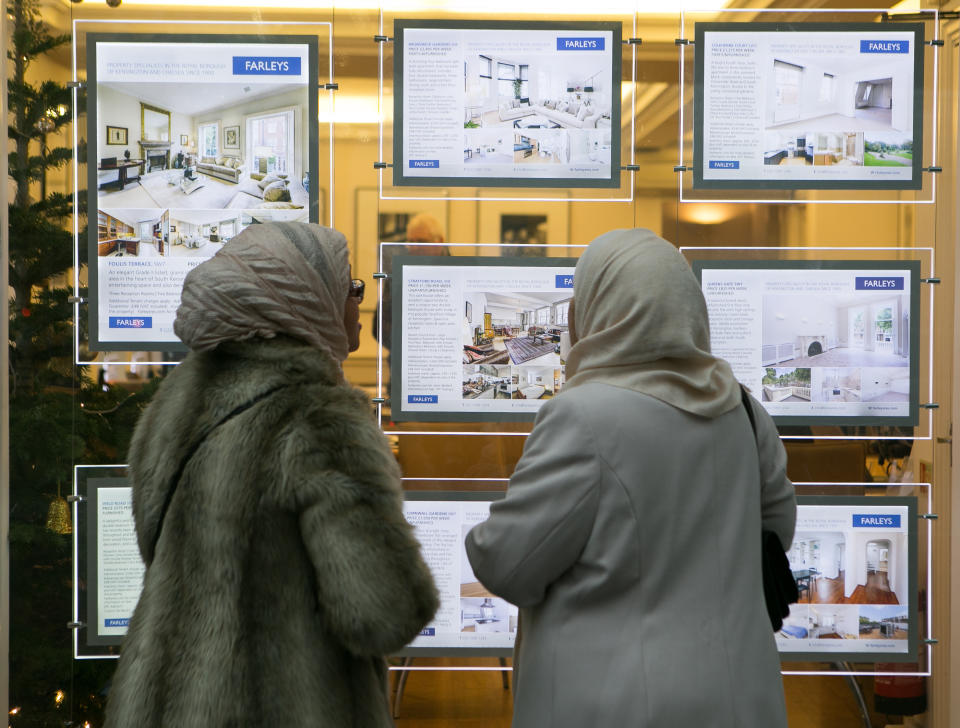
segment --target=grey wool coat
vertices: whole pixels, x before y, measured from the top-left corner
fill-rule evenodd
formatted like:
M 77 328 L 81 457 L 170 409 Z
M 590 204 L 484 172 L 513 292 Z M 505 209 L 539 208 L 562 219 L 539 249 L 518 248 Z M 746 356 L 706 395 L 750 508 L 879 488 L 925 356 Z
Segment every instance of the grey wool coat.
M 761 526 L 776 532 L 785 548 L 791 544 L 796 516 L 795 493 L 785 474 L 786 456 L 769 415 L 756 405 L 760 466 L 749 421 L 741 406 L 714 419 L 700 418 L 639 392 L 600 383 L 588 383 L 567 390 L 543 405 L 503 500 L 492 504 L 490 519 L 470 530 L 465 545 L 476 576 L 492 591 L 520 606 L 522 637 L 515 652 L 515 728 L 665 728 L 786 728 L 786 716 L 778 656 L 762 593 Z
M 146 569 L 144 587 L 124 643 L 108 699 L 107 728 L 392 727 L 387 697 L 384 655 L 403 647 L 432 617 L 438 603 L 433 580 L 402 512 L 399 470 L 361 392 L 339 383 L 337 366 L 328 355 L 286 337 L 222 345 L 209 353 L 192 353 L 166 379 L 137 425 L 129 455 L 137 538 Z M 206 425 L 278 385 L 287 385 L 214 430 L 190 459 L 166 515 L 155 552 L 152 546 L 164 497 L 184 455 Z

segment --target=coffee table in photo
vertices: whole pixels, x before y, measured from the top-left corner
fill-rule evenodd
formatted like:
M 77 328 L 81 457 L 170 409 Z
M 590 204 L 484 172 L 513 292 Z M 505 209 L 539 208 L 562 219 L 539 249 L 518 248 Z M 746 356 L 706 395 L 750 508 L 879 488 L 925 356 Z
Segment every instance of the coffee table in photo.
M 193 178 L 183 177 L 180 182 L 180 188 L 183 193 L 187 195 L 204 186 L 204 179 L 201 175 Z
M 514 128 L 540 128 L 553 129 L 560 128 L 560 124 L 552 120 L 540 115 L 535 114 L 514 120 L 513 124 Z

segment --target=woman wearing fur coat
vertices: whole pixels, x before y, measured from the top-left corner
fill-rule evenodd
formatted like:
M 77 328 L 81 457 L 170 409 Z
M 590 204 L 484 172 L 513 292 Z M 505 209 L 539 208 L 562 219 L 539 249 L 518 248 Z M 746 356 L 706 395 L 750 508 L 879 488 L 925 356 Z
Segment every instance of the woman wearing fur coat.
M 136 427 L 129 457 L 137 538 L 146 569 L 141 597 L 131 621 L 108 702 L 107 728 L 391 727 L 384 656 L 406 645 L 432 617 L 438 605 L 435 586 L 404 516 L 398 468 L 362 394 L 345 383 L 340 364 L 358 346 L 361 282 L 351 282 L 345 238 L 334 230 L 299 222 L 250 226 L 186 277 L 174 330 L 192 353 L 168 376 Z

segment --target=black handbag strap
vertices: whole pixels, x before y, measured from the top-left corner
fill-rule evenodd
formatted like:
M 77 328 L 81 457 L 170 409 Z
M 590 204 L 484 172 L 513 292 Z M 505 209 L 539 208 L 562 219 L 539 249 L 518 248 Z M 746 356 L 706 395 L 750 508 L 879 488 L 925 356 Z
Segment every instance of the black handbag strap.
M 168 488 L 161 510 L 151 549 L 151 559 L 155 555 L 165 518 L 185 469 L 191 459 L 210 434 L 219 427 L 231 419 L 241 414 L 276 392 L 289 386 L 289 384 L 282 384 L 267 390 L 237 407 L 208 427 L 190 447 L 181 461 L 177 470 L 174 475 Z
M 749 400 L 750 396 L 745 388 L 741 384 L 740 388 L 741 394 L 741 401 L 746 411 L 754 436 L 755 441 L 757 437 L 756 423 L 754 414 Z

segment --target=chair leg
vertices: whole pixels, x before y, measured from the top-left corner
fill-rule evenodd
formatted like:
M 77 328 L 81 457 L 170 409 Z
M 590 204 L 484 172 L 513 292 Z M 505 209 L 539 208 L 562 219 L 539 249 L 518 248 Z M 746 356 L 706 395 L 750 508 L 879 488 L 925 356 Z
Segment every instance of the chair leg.
M 506 670 L 501 671 L 503 690 L 510 690 L 510 671 Z M 501 657 L 500 656 L 499 661 L 500 666 L 506 668 L 507 666 L 505 658 Z
M 398 678 L 396 692 L 394 699 L 393 716 L 395 719 L 399 717 L 401 703 L 405 687 L 410 671 L 402 669 L 398 671 Z M 407 667 L 413 664 L 414 658 L 410 656 L 404 657 L 403 667 Z

